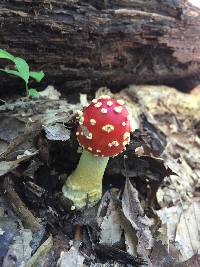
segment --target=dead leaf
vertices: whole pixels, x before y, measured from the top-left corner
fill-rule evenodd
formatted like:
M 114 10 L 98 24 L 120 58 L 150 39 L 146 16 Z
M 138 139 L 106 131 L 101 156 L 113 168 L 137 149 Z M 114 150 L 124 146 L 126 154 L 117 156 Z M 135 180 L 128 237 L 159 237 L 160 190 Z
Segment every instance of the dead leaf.
M 88 105 L 87 94 L 80 94 L 80 103 L 82 107 L 86 107 Z
M 6 150 L 8 146 L 8 143 L 0 139 L 0 155 L 4 153 Z
M 17 160 L 13 161 L 0 161 L 0 176 L 2 176 L 18 167 L 18 166 L 21 162 L 25 161 L 30 158 L 34 155 L 37 154 L 37 151 L 32 152 L 30 151 L 26 151 L 22 154 L 24 155 L 18 155 L 18 156 Z
M 13 244 L 11 245 L 10 246 L 6 256 L 4 259 L 3 263 L 3 267 L 10 266 L 14 266 L 25 267 L 28 260 L 31 256 L 32 248 L 30 247 L 30 243 L 32 239 L 32 234 L 31 230 L 27 229 L 22 229 L 24 230 L 20 230 L 19 235 L 15 237 L 15 240 Z M 14 265 L 11 264 L 15 263 L 14 264 Z
M 80 254 L 79 250 L 79 246 L 73 245 L 68 252 L 61 252 L 60 258 L 58 259 L 57 266 L 60 267 L 83 267 L 83 263 L 85 258 Z
M 128 178 L 127 177 L 122 199 L 122 209 L 125 216 L 130 222 L 134 230 L 136 231 L 136 235 L 138 239 L 137 252 L 141 255 L 146 259 L 148 259 L 148 250 L 150 250 L 153 244 L 152 236 L 150 231 L 149 228 L 151 224 L 150 221 L 146 215 L 145 215 L 143 210 L 138 199 L 138 194 L 137 190 L 133 187 Z
M 123 97 L 129 105 L 133 112 L 140 120 L 140 130 L 143 126 L 143 123 L 147 123 L 151 125 L 150 132 L 154 134 L 157 140 L 162 144 L 164 149 L 161 156 L 164 161 L 166 168 L 170 168 L 170 170 L 177 175 L 170 175 L 164 179 L 164 185 L 159 190 L 157 197 L 158 202 L 162 207 L 172 205 L 180 201 L 180 197 L 186 201 L 193 198 L 196 190 L 199 186 L 200 176 L 200 139 L 196 130 L 196 125 L 198 125 L 200 116 L 200 94 L 186 94 L 166 86 L 142 86 L 133 85 L 118 94 L 119 97 Z M 146 121 L 141 120 L 144 116 Z
M 122 266 L 129 266 L 136 266 L 134 267 L 141 266 L 146 266 L 146 265 L 150 266 L 152 265 L 148 265 L 146 261 L 140 257 L 135 257 L 132 255 L 123 250 L 118 248 L 117 246 L 113 246 L 102 244 L 95 244 L 94 247 L 95 252 L 96 252 L 100 259 L 104 262 L 107 260 L 108 260 L 107 264 L 109 264 L 105 266 L 110 266 L 110 261 L 115 262 L 116 265 L 113 266 L 121 266 L 118 264 L 123 264 Z
M 187 260 L 200 252 L 200 200 L 193 200 L 193 203 L 186 203 L 180 204 L 176 206 L 170 207 L 168 208 L 166 207 L 156 212 L 162 221 L 161 232 L 164 231 L 163 228 L 167 227 L 167 234 L 166 238 L 168 242 L 166 243 L 173 243 L 178 251 L 180 252 L 179 260 L 182 262 Z
M 70 137 L 70 131 L 63 126 L 65 125 L 60 124 L 56 123 L 58 124 L 52 125 L 43 126 L 44 130 L 45 130 L 47 139 L 54 141 L 67 141 Z
M 200 254 L 196 255 L 195 255 L 188 260 L 182 263 L 175 265 L 175 267 L 199 267 L 200 265 Z
M 43 266 L 43 260 L 45 261 L 46 256 L 50 251 L 53 245 L 53 241 L 52 236 L 51 234 L 41 245 L 29 260 L 27 261 L 25 266 L 28 267 L 45 266 L 45 263 Z
M 17 167 L 18 164 L 14 164 L 16 163 L 11 161 L 12 162 L 2 161 L 0 163 L 0 176 L 2 176 L 9 172 L 16 167 Z
M 39 92 L 39 96 L 47 98 L 53 100 L 58 100 L 60 98 L 61 94 L 61 93 L 54 88 L 54 86 L 50 85 L 44 90 Z
M 101 202 L 97 216 L 97 220 L 99 228 L 100 228 L 100 238 L 99 242 L 111 245 L 120 241 L 122 234 L 122 230 L 120 220 L 119 211 L 111 196 L 109 192 L 106 192 L 103 197 L 101 201 Z M 103 217 L 101 215 L 101 209 L 106 210 L 106 215 L 105 213 Z
M 18 223 L 18 219 L 13 213 L 8 206 L 7 202 L 1 197 L 0 198 L 0 257 L 5 257 L 6 254 L 9 248 L 9 246 L 13 241 L 13 240 L 18 233 L 18 229 L 19 227 Z
M 108 245 L 112 245 L 118 242 L 122 241 L 122 234 L 124 233 L 125 242 L 126 250 L 130 255 L 137 256 L 137 241 L 136 232 L 133 228 L 129 220 L 125 217 L 119 204 L 119 200 L 116 192 L 111 194 L 108 190 L 103 196 L 101 201 L 97 215 L 97 221 L 100 231 L 99 236 L 100 234 L 100 244 Z
M 177 263 L 176 259 L 169 255 L 168 250 L 167 252 L 168 247 L 162 244 L 161 241 L 156 241 L 155 240 L 154 245 L 150 254 L 150 257 L 153 267 L 175 267 Z
M 25 129 L 25 125 L 24 122 L 23 122 L 18 119 L 14 117 L 12 117 L 8 115 L 2 115 L 4 114 L 0 115 L 0 139 L 4 141 L 9 142 L 14 139 L 14 138 L 18 136 L 18 134 L 24 130 Z

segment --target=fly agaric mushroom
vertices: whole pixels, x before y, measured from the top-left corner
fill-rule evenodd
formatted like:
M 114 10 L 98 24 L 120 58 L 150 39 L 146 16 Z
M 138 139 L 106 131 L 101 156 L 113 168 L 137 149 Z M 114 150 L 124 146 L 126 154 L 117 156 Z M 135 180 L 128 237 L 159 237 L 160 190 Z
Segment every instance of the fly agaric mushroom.
M 97 99 L 93 99 L 89 106 L 85 108 L 83 112 L 79 112 L 79 126 L 76 133 L 79 143 L 83 147 L 83 151 L 80 160 L 76 169 L 67 179 L 62 190 L 65 197 L 73 201 L 75 207 L 79 209 L 87 205 L 92 206 L 96 204 L 101 197 L 102 191 L 102 180 L 105 169 L 109 159 L 109 157 L 114 157 L 125 150 L 125 146 L 129 143 L 131 130 L 130 119 L 128 111 L 124 105 L 124 100 L 117 100 L 106 95 L 102 95 Z

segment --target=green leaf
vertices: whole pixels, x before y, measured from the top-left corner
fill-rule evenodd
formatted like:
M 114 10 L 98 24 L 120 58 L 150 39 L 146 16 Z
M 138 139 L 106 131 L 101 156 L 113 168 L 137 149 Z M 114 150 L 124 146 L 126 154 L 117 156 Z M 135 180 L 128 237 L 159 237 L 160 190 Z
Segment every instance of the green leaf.
M 22 78 L 20 73 L 18 71 L 14 70 L 4 69 L 0 69 L 0 71 L 5 72 L 5 73 L 14 75 L 18 77 Z
M 33 72 L 32 70 L 30 73 L 30 77 L 34 79 L 39 82 L 43 79 L 45 75 L 43 71 Z
M 15 57 L 6 51 L 2 49 L 0 49 L 0 58 L 8 59 L 14 62 Z
M 29 77 L 29 66 L 25 60 L 21 58 L 17 57 L 15 57 L 14 62 L 16 66 L 16 67 L 19 72 L 21 76 L 20 77 L 27 83 L 28 83 Z
M 30 89 L 28 89 L 28 96 L 31 97 L 37 97 L 39 94 L 37 90 L 32 88 Z

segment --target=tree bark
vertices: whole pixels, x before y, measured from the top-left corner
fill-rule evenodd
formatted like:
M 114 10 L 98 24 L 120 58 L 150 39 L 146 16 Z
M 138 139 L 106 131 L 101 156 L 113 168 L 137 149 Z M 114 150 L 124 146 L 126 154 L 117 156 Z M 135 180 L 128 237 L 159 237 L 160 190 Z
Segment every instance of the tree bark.
M 192 0 L 142 0 L 111 0 L 107 1 L 83 0 L 25 0 L 6 0 L 0 2 L 0 47 L 27 60 L 33 70 L 42 69 L 46 75 L 43 85 L 53 84 L 67 93 L 71 93 L 75 91 L 88 93 L 101 86 L 107 86 L 115 89 L 119 89 L 132 83 L 137 84 L 166 84 L 175 85 L 181 81 L 190 81 L 189 86 L 199 79 L 198 73 L 200 66 L 200 8 L 192 4 Z M 16 86 L 17 79 L 12 79 L 8 75 L 1 74 L 0 93 L 5 92 L 5 88 Z

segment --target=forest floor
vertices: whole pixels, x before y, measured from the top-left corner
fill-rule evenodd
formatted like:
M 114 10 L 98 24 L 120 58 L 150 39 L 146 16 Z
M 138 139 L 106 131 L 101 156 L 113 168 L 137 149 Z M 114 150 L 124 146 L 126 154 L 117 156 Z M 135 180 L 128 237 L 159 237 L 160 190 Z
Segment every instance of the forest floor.
M 131 135 L 131 141 L 124 153 L 114 158 L 110 159 L 103 179 L 103 195 L 98 205 L 92 208 L 86 208 L 80 211 L 72 210 L 70 205 L 62 194 L 63 177 L 69 175 L 77 165 L 80 155 L 75 133 L 77 127 L 76 112 L 84 107 L 95 96 L 89 96 L 82 94 L 75 100 L 65 98 L 53 87 L 49 86 L 36 98 L 0 99 L 0 266 L 65 266 L 69 267 L 96 266 L 200 266 L 200 103 L 200 87 L 195 88 L 187 94 L 165 86 L 137 86 L 133 85 L 116 94 L 112 94 L 107 88 L 100 88 L 96 93 L 96 97 L 106 93 L 116 98 L 125 100 L 132 115 L 132 125 L 135 130 Z

